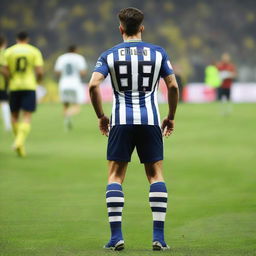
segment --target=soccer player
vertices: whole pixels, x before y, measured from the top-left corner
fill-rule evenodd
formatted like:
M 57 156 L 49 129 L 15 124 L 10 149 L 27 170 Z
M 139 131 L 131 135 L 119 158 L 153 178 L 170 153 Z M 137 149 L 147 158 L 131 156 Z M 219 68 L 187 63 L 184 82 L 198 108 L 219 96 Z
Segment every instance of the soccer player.
M 60 93 L 60 97 L 64 107 L 64 122 L 65 126 L 68 130 L 72 128 L 72 119 L 71 121 L 72 116 L 80 112 L 80 105 L 83 101 L 85 94 L 84 90 L 82 86 L 82 79 L 86 74 L 87 64 L 85 58 L 81 55 L 77 53 L 77 48 L 75 45 L 68 46 L 68 52 L 58 57 L 55 66 L 55 70 L 56 74 L 60 77 L 59 85 Z
M 11 130 L 11 125 L 10 110 L 8 102 L 7 85 L 6 73 L 3 67 L 4 67 L 5 63 L 4 57 L 4 53 L 6 46 L 6 39 L 1 34 L 0 36 L 0 104 L 2 109 L 2 113 L 5 129 L 7 131 Z
M 221 86 L 218 89 L 217 93 L 217 97 L 219 101 L 222 101 L 222 103 L 230 103 L 226 105 L 228 106 L 223 105 L 224 107 L 223 114 L 227 114 L 231 112 L 232 108 L 230 102 L 230 94 L 233 81 L 236 76 L 236 69 L 235 65 L 231 62 L 231 58 L 229 54 L 228 53 L 224 53 L 222 54 L 220 63 L 218 63 L 217 67 L 220 73 L 220 77 L 222 80 Z
M 16 150 L 19 156 L 23 157 L 26 155 L 25 148 L 25 141 L 31 129 L 31 118 L 32 114 L 36 109 L 36 85 L 41 81 L 43 74 L 43 60 L 42 55 L 39 49 L 29 44 L 29 37 L 27 32 L 23 31 L 17 34 L 17 43 L 5 50 L 6 69 L 9 74 L 10 105 L 13 129 L 15 136 L 15 140 L 13 146 L 14 150 Z
M 168 136 L 174 131 L 174 119 L 178 98 L 178 87 L 168 55 L 163 48 L 149 43 L 143 42 L 141 38 L 144 27 L 142 23 L 144 15 L 141 11 L 135 8 L 124 8 L 119 13 L 120 24 L 119 29 L 123 38 L 123 42 L 106 51 L 99 57 L 90 81 L 89 88 L 92 103 L 99 121 L 99 129 L 103 135 L 109 136 L 108 141 L 107 158 L 109 162 L 108 177 L 108 183 L 106 191 L 106 199 L 111 232 L 111 239 L 104 247 L 113 250 L 121 250 L 125 247 L 121 228 L 122 218 L 122 212 L 124 204 L 124 194 L 122 190 L 122 184 L 124 180 L 128 164 L 135 146 L 141 162 L 145 168 L 147 177 L 150 184 L 149 200 L 153 216 L 153 250 L 164 250 L 169 248 L 164 239 L 164 226 L 167 204 L 167 190 L 162 171 L 163 149 L 162 135 Z M 110 72 L 113 90 L 113 104 L 111 120 L 104 114 L 99 86 Z M 164 80 L 168 89 L 169 113 L 160 126 L 160 119 L 157 98 L 158 83 L 161 76 Z

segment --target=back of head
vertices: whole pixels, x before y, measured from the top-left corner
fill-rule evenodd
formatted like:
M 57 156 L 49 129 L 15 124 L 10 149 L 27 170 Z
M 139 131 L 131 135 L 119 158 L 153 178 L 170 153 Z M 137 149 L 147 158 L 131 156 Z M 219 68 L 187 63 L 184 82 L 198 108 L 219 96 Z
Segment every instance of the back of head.
M 6 38 L 2 35 L 0 35 L 0 48 L 4 47 L 6 44 Z
M 77 50 L 77 46 L 75 45 L 70 45 L 69 47 L 68 45 L 67 52 L 71 53 L 75 53 Z
M 136 8 L 130 7 L 129 7 L 121 10 L 118 15 L 120 22 L 125 34 L 129 36 L 136 35 L 139 31 L 143 21 L 144 17 L 144 16 L 143 12 Z
M 229 53 L 225 52 L 227 53 L 223 53 L 221 57 L 221 60 L 226 63 L 229 63 L 231 61 L 231 57 Z
M 29 37 L 28 33 L 26 31 L 22 31 L 18 33 L 16 37 L 17 40 L 22 42 L 27 41 L 28 41 Z

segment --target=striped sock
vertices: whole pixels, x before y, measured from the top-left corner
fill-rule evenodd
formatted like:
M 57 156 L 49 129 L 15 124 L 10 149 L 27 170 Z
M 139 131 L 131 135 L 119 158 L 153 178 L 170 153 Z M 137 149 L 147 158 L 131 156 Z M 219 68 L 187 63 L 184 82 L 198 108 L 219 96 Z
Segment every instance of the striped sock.
M 111 231 L 111 239 L 109 243 L 110 245 L 114 246 L 118 241 L 123 240 L 121 225 L 122 221 L 122 212 L 124 204 L 124 195 L 123 193 L 121 184 L 117 183 L 112 183 L 107 185 L 106 199 L 108 211 L 108 215 Z
M 167 198 L 168 196 L 166 186 L 164 182 L 158 182 L 151 184 L 150 187 L 149 199 L 153 217 L 153 241 L 157 241 L 161 242 L 163 246 L 166 246 L 164 238 L 164 225 L 166 213 L 167 205 Z

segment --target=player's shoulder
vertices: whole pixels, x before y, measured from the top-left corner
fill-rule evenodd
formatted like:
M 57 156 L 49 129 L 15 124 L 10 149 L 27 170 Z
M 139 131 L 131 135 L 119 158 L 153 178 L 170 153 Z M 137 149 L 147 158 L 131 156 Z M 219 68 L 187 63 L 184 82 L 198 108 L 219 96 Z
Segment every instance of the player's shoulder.
M 5 49 L 4 54 L 6 55 L 10 53 L 17 48 L 17 44 L 13 44 L 15 45 L 9 46 L 9 47 Z
M 37 53 L 41 53 L 40 49 L 35 46 L 30 44 L 26 44 L 26 47 L 31 51 L 34 53 L 39 54 Z
M 156 51 L 158 51 L 163 54 L 167 54 L 165 49 L 161 46 L 151 43 L 147 42 L 142 42 L 144 45 L 144 47 L 147 47 Z

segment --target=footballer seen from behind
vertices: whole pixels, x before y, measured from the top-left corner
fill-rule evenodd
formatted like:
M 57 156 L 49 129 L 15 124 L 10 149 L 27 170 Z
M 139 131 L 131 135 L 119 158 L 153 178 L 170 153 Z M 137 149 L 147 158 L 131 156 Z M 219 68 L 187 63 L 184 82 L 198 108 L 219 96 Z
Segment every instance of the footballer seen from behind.
M 63 103 L 64 111 L 64 124 L 67 130 L 70 130 L 72 127 L 72 116 L 80 112 L 80 104 L 84 102 L 85 92 L 84 88 L 82 85 L 82 78 L 85 77 L 87 68 L 87 63 L 84 57 L 77 53 L 77 48 L 74 44 L 68 47 L 67 52 L 60 56 L 58 58 L 55 65 L 55 72 L 59 78 L 59 89 L 61 101 Z
M 106 191 L 106 198 L 111 234 L 110 240 L 104 247 L 108 249 L 117 250 L 124 250 L 124 241 L 122 231 L 122 212 L 124 204 L 124 194 L 122 190 L 122 184 L 125 178 L 126 170 L 134 148 L 136 148 L 141 163 L 143 163 L 150 186 L 149 191 L 149 200 L 153 218 L 153 250 L 165 250 L 169 248 L 164 238 L 164 227 L 167 205 L 167 189 L 164 180 L 162 167 L 163 155 L 163 136 L 169 136 L 174 131 L 174 119 L 178 98 L 178 87 L 168 55 L 162 47 L 144 42 L 141 37 L 144 30 L 143 22 L 144 14 L 136 8 L 124 8 L 119 13 L 120 24 L 119 29 L 123 38 L 123 42 L 102 53 L 98 60 L 91 78 L 89 88 L 92 103 L 99 121 L 99 128 L 102 134 L 108 136 L 107 158 L 108 162 L 108 183 Z M 113 106 L 110 120 L 104 113 L 100 91 L 100 84 L 110 73 L 113 90 Z M 160 76 L 164 79 L 168 92 L 169 112 L 161 125 L 157 99 L 157 94 Z
M 31 129 L 31 120 L 32 114 L 36 109 L 36 85 L 41 82 L 43 74 L 43 60 L 42 55 L 39 49 L 29 44 L 29 37 L 27 32 L 23 31 L 17 34 L 17 43 L 5 50 L 6 69 L 9 75 L 9 91 L 10 93 L 9 97 L 13 131 L 15 136 L 15 140 L 13 146 L 14 150 L 16 150 L 19 156 L 23 157 L 26 155 L 25 148 L 25 141 Z

